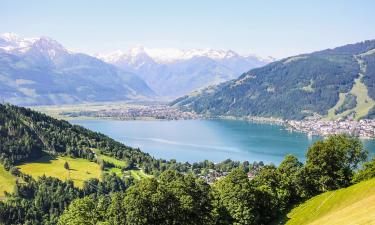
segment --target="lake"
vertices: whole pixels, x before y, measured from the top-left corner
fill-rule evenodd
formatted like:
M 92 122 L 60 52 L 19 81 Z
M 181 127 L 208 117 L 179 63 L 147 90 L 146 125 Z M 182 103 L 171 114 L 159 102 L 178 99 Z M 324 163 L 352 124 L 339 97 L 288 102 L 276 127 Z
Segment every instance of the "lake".
M 276 164 L 280 163 L 286 154 L 291 154 L 296 155 L 302 162 L 308 147 L 321 137 L 309 137 L 303 133 L 286 131 L 283 127 L 278 125 L 262 124 L 245 121 L 231 120 L 189 120 L 167 121 L 141 121 L 97 120 L 73 120 L 72 123 L 80 125 L 88 129 L 100 132 L 109 136 L 116 140 L 133 147 L 139 147 L 142 151 L 147 152 L 156 158 L 171 159 L 175 159 L 182 162 L 186 161 L 191 162 L 201 161 L 207 159 L 215 162 L 219 162 L 229 158 L 234 160 L 261 161 L 268 163 L 272 162 Z M 375 152 L 375 140 L 363 140 L 365 147 L 373 153 Z

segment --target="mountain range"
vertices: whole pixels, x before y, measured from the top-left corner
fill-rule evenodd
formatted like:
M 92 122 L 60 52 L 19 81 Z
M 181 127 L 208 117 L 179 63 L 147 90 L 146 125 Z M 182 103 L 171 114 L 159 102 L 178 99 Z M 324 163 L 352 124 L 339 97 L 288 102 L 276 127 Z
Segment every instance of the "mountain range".
M 87 54 L 70 51 L 58 42 L 49 37 L 29 38 L 23 38 L 11 33 L 0 34 L 0 99 L 4 101 L 20 105 L 36 105 L 69 104 L 91 102 L 130 101 L 157 99 L 173 99 L 187 94 L 194 90 L 203 88 L 209 85 L 216 84 L 236 78 L 242 73 L 252 68 L 262 66 L 274 59 L 270 57 L 265 59 L 252 55 L 242 56 L 232 51 L 205 49 L 180 50 L 176 49 L 153 49 L 142 47 L 133 48 L 125 53 L 118 51 L 105 55 L 101 54 L 93 56 Z
M 103 55 L 98 55 L 98 57 L 106 62 L 113 64 L 125 70 L 130 71 L 138 75 L 160 96 L 173 97 L 180 97 L 192 91 L 203 88 L 210 85 L 217 84 L 236 78 L 249 69 L 262 66 L 274 60 L 273 57 L 263 58 L 253 55 L 243 56 L 231 50 L 199 49 L 182 50 L 178 49 L 161 49 L 149 48 L 138 46 L 126 52 L 118 51 Z
M 263 67 L 253 69 L 243 74 L 239 78 L 216 85 L 197 91 L 173 101 L 171 105 L 180 107 L 186 110 L 192 110 L 198 113 L 210 116 L 250 116 L 273 117 L 288 119 L 301 119 L 313 116 L 322 116 L 330 119 L 351 118 L 357 119 L 364 118 L 375 118 L 375 40 L 371 40 L 316 52 L 309 54 L 303 54 L 286 58 L 269 64 Z
M 4 34 L 0 36 L 0 96 L 2 101 L 23 105 L 69 104 L 86 102 L 119 101 L 147 98 L 156 95 L 141 78 L 134 74 L 120 69 L 103 61 L 89 55 L 80 53 L 75 53 L 66 49 L 58 42 L 48 37 L 34 38 L 22 38 L 12 34 Z

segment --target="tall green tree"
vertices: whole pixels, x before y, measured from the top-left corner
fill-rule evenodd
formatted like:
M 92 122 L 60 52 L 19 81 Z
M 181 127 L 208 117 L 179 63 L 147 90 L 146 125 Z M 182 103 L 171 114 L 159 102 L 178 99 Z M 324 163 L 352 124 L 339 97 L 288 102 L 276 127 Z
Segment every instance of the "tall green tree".
M 96 225 L 100 220 L 100 218 L 96 210 L 96 205 L 94 201 L 91 197 L 83 197 L 85 198 L 75 200 L 70 204 L 68 208 L 62 215 L 59 219 L 58 224 L 59 225 Z
M 258 220 L 257 216 L 255 212 L 256 208 L 256 200 L 255 189 L 251 186 L 246 174 L 242 169 L 234 169 L 229 175 L 215 183 L 213 188 L 216 195 L 215 206 L 214 212 L 216 212 L 216 218 L 217 224 L 233 224 L 237 225 L 248 224 L 257 224 Z
M 277 171 L 280 175 L 280 188 L 284 190 L 289 203 L 293 203 L 299 201 L 301 197 L 302 195 L 303 197 L 303 192 L 302 188 L 300 184 L 300 176 L 303 165 L 294 155 L 287 155 L 278 167 Z
M 196 178 L 192 175 L 184 175 L 176 171 L 168 170 L 161 174 L 159 181 L 161 185 L 175 196 L 178 201 L 179 209 L 179 213 L 175 217 L 183 224 L 209 224 L 211 220 L 210 214 L 211 208 L 210 189 L 209 185 L 202 180 Z
M 141 181 L 133 186 L 129 188 L 124 199 L 124 205 L 126 213 L 127 224 L 137 225 L 156 224 L 178 224 L 178 218 L 177 216 L 179 212 L 179 201 L 171 192 L 161 185 L 159 183 L 156 179 L 152 178 L 153 179 L 145 179 Z
M 325 140 L 316 142 L 308 149 L 305 170 L 305 174 L 307 177 L 307 181 L 312 184 L 314 184 L 309 186 L 316 188 L 311 192 L 323 192 L 340 188 L 345 187 L 349 185 L 354 173 L 354 171 L 360 163 L 365 161 L 367 157 L 367 153 L 359 139 L 345 135 L 335 135 L 329 137 Z

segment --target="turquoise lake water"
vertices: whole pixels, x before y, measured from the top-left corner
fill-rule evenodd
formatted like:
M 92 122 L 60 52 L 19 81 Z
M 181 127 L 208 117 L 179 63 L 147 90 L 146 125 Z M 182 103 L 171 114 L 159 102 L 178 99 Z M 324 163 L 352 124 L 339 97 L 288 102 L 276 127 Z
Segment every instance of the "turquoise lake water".
M 303 133 L 286 131 L 282 126 L 265 124 L 261 124 L 244 121 L 224 120 L 190 120 L 168 121 L 128 121 L 106 120 L 76 120 L 71 122 L 75 124 L 81 125 L 89 129 L 100 132 L 109 136 L 116 140 L 133 147 L 139 147 L 142 151 L 147 152 L 156 158 L 173 159 L 184 162 L 194 162 L 206 159 L 216 162 L 222 161 L 228 158 L 242 161 L 247 160 L 251 162 L 256 161 L 262 161 L 268 163 L 272 162 L 276 164 L 280 163 L 286 154 L 293 154 L 303 161 L 308 147 L 321 137 L 309 137 Z M 374 154 L 375 152 L 375 140 L 364 140 L 364 146 Z

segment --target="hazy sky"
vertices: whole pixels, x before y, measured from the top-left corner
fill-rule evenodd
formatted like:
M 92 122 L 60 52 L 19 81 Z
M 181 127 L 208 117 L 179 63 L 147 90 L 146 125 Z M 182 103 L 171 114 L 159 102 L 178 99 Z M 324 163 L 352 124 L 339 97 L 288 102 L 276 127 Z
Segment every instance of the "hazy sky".
M 184 1 L 172 0 L 140 0 L 128 1 L 80 0 L 46 1 L 38 0 L 28 1 L 11 0 L 7 1 L 0 0 L 0 32 L 13 32 L 22 36 L 49 36 L 57 40 L 70 49 L 91 53 L 106 52 L 118 49 L 125 50 L 136 45 L 143 45 L 148 47 L 193 48 L 207 48 L 232 49 L 242 54 L 255 53 L 264 56 L 282 57 L 356 42 L 368 39 L 375 39 L 375 1 L 371 0 L 320 0 L 309 1 L 301 0 L 221 0 L 188 0 Z

